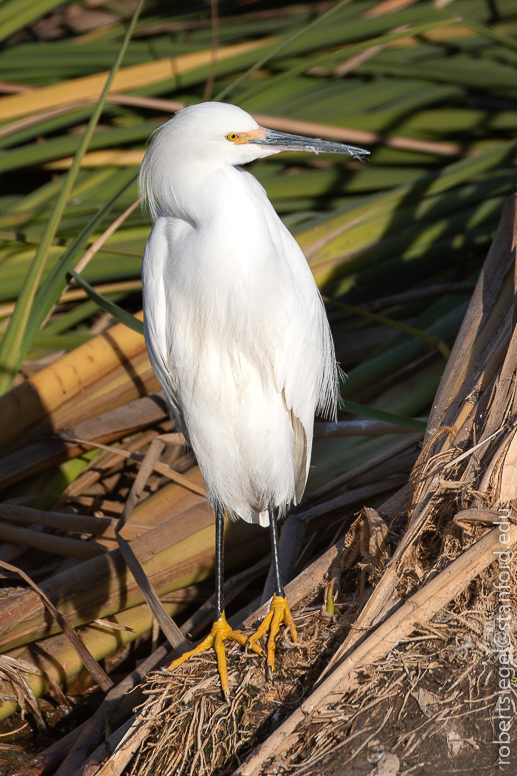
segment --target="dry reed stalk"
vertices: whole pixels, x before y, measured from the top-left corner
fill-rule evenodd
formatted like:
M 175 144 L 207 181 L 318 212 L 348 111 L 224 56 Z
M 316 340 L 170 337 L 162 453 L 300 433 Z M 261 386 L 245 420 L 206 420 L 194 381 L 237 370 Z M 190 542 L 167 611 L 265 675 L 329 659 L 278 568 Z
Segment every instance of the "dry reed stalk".
M 56 683 L 64 683 L 84 670 L 83 661 L 72 648 L 63 633 L 39 640 L 37 650 L 21 647 L 5 653 L 11 657 L 15 657 L 37 665 L 44 674 L 27 676 L 27 682 L 36 698 L 48 693 Z M 152 628 L 153 616 L 146 605 L 141 605 L 113 616 L 116 624 L 127 626 L 125 631 L 106 628 L 93 623 L 80 629 L 81 641 L 96 660 L 100 661 L 122 647 L 133 642 Z M 17 711 L 17 702 L 8 698 L 12 693 L 7 682 L 0 682 L 0 689 L 5 698 L 0 701 L 0 719 L 4 719 Z M 181 604 L 167 603 L 165 607 L 171 617 L 183 608 Z
M 127 281 L 122 281 L 118 282 L 94 285 L 93 288 L 98 293 L 105 296 L 121 292 L 129 292 L 141 290 L 142 285 L 141 280 L 131 280 Z M 87 293 L 82 289 L 72 289 L 61 295 L 59 299 L 59 304 L 89 299 Z M 16 305 L 15 303 L 0 304 L 0 318 L 9 317 L 13 312 Z
M 4 541 L 18 541 L 26 545 L 69 557 L 84 559 L 95 557 L 113 548 L 113 542 L 116 541 L 115 530 L 118 520 L 110 517 L 94 517 L 72 513 L 60 513 L 56 511 L 45 511 L 19 505 L 5 503 L 0 506 L 0 535 Z M 62 542 L 58 541 L 64 537 L 45 534 L 33 531 L 35 526 L 45 526 L 69 532 L 87 534 L 95 538 L 95 542 L 82 541 L 72 538 Z M 132 540 L 147 532 L 152 526 L 132 520 L 123 528 L 126 540 Z M 8 524 L 22 522 L 28 524 L 32 530 L 20 534 L 18 539 L 12 532 L 9 539 L 7 532 L 2 530 L 16 527 Z M 73 541 L 69 552 L 66 546 Z M 2 521 L 7 521 L 7 525 Z
M 197 484 L 158 460 L 152 464 L 151 468 L 176 483 L 201 496 L 206 497 L 206 491 L 205 487 Z M 112 454 L 116 454 L 124 458 L 144 463 L 145 459 L 144 455 L 134 453 L 118 448 L 105 446 L 98 442 L 90 442 L 81 439 L 72 440 L 87 447 L 93 446 L 104 449 Z
M 55 607 L 43 590 L 32 581 L 30 577 L 21 570 L 7 563 L 0 561 L 0 567 L 11 572 L 17 573 L 30 587 L 39 597 L 48 612 L 62 630 L 70 645 L 101 689 L 105 691 L 109 689 L 113 686 L 113 682 L 97 662 L 88 649 L 79 638 L 77 634 L 60 612 L 59 613 Z
M 114 364 L 114 368 L 105 374 L 100 375 L 87 386 L 83 388 L 78 396 L 59 407 L 52 415 L 53 429 L 61 429 L 80 423 L 133 401 L 160 390 L 160 386 L 151 368 L 146 349 L 142 347 L 135 355 L 125 361 L 119 358 Z M 99 337 L 105 336 L 110 337 L 110 328 Z M 133 332 L 136 337 L 140 336 Z
M 31 524 L 36 524 L 71 531 L 95 535 L 102 534 L 107 530 L 115 525 L 117 520 L 110 518 L 93 517 L 71 513 L 61 513 L 54 511 L 50 512 L 15 504 L 3 503 L 0 507 L 0 520 L 20 522 Z M 144 531 L 149 530 L 147 526 L 139 525 Z
M 10 95 L 0 99 L 0 121 L 15 118 L 39 111 L 57 108 L 70 104 L 76 105 L 79 100 L 97 100 L 106 81 L 106 72 L 90 75 L 35 89 L 27 94 Z M 139 64 L 120 68 L 113 82 L 112 91 L 118 93 L 132 90 L 168 79 L 173 72 L 178 76 L 209 64 L 212 56 L 210 49 L 177 56 L 173 58 L 169 57 Z M 266 38 L 259 40 L 221 47 L 218 50 L 218 60 L 221 61 L 275 44 L 276 38 Z
M 0 486 L 4 488 L 22 480 L 33 474 L 47 470 L 78 455 L 89 448 L 72 441 L 78 437 L 82 440 L 95 440 L 99 443 L 113 441 L 155 424 L 168 418 L 168 413 L 164 399 L 158 393 L 131 402 L 125 406 L 117 407 L 77 425 L 62 430 L 59 434 L 55 434 L 48 438 L 44 428 L 39 431 L 45 436 L 29 441 L 26 445 L 3 456 L 0 477 Z M 32 429 L 31 434 L 38 435 L 38 427 Z M 90 415 L 95 410 L 91 408 Z
M 162 593 L 186 586 L 210 574 L 213 560 L 213 516 L 206 506 L 193 507 L 177 521 L 173 519 L 133 541 L 134 551 L 155 588 Z M 143 602 L 143 597 L 134 579 L 128 571 L 118 549 L 112 551 L 41 583 L 49 597 L 74 625 L 88 622 L 99 617 L 103 618 L 123 608 L 129 608 Z M 42 637 L 57 630 L 48 626 L 41 603 L 30 591 L 20 591 L 4 603 L 5 612 L 1 618 L 0 645 L 4 650 Z M 12 618 L 13 606 L 17 616 Z
M 174 514 L 170 519 L 131 542 L 131 546 L 154 588 L 159 595 L 186 587 L 211 575 L 213 569 L 214 547 L 214 531 L 213 514 L 206 504 L 202 503 Z M 113 550 L 42 582 L 41 587 L 56 606 L 74 626 L 109 616 L 118 611 L 136 606 L 143 602 L 143 596 L 132 576 L 127 569 L 118 550 Z M 32 591 L 19 591 L 0 603 L 0 646 L 3 651 L 36 640 L 57 630 L 48 623 L 41 603 Z M 228 567 L 246 560 L 255 561 L 267 544 L 267 536 L 258 528 L 250 542 L 250 532 L 244 524 L 232 523 L 227 526 Z
M 106 548 L 96 542 L 90 541 L 85 541 L 47 534 L 21 527 L 0 523 L 0 541 L 18 544 L 66 557 L 84 560 L 100 556 L 107 552 Z
M 381 145 L 386 147 L 445 156 L 457 156 L 462 154 L 463 150 L 458 144 L 439 141 L 427 141 L 409 137 L 393 136 L 385 136 L 377 132 L 334 126 L 312 122 L 252 112 L 253 116 L 258 123 L 268 128 L 289 133 L 338 141 L 346 143 L 356 143 L 362 145 Z M 157 98 L 153 98 L 125 95 L 113 95 L 108 98 L 108 102 L 112 102 L 162 111 L 175 112 L 184 108 L 188 103 Z M 143 152 L 133 152 L 132 164 L 138 165 L 143 157 Z M 87 161 L 89 155 L 84 156 Z M 71 162 L 67 160 L 67 167 Z
M 145 343 L 143 337 L 121 324 L 117 324 L 107 331 L 72 351 L 35 375 L 0 398 L 0 433 L 4 447 L 16 440 L 33 425 L 46 417 L 51 417 L 69 401 L 80 399 L 86 388 L 98 385 L 100 378 L 119 368 L 134 370 L 130 363 L 140 354 L 145 354 Z
M 388 14 L 394 13 L 409 6 L 414 4 L 417 0 L 383 0 L 366 11 L 362 15 L 363 18 L 372 18 Z
M 153 724 L 153 718 L 145 719 L 137 717 L 120 742 L 112 755 L 109 759 L 97 772 L 97 776 L 118 776 L 122 773 L 142 744 L 145 740 L 149 733 Z
M 140 204 L 139 198 L 129 206 L 120 216 L 116 218 L 97 240 L 88 248 L 74 268 L 75 273 L 81 274 L 95 255 L 101 249 L 104 244 L 136 209 Z M 66 288 L 63 292 L 64 295 L 70 289 Z

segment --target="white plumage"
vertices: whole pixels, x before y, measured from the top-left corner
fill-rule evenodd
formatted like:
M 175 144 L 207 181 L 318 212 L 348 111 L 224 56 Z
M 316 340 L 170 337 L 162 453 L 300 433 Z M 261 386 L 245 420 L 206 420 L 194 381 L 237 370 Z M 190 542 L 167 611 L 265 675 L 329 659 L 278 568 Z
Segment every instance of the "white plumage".
M 322 301 L 303 253 L 274 210 L 258 180 L 237 165 L 300 145 L 302 139 L 265 130 L 245 111 L 228 104 L 206 103 L 183 109 L 155 134 L 142 164 L 140 187 L 155 220 L 143 257 L 144 334 L 151 362 L 179 423 L 195 453 L 212 503 L 247 521 L 269 525 L 268 507 L 277 506 L 281 514 L 302 497 L 309 469 L 315 412 L 334 419 L 338 400 L 338 372 L 331 335 Z M 305 139 L 304 150 L 337 150 L 360 155 L 359 149 Z

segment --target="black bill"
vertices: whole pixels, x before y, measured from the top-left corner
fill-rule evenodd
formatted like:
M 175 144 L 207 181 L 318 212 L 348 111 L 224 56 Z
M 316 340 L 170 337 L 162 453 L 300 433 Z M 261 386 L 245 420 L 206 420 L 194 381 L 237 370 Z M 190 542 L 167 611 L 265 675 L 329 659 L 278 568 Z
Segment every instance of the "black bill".
M 265 138 L 250 138 L 247 142 L 257 144 L 262 146 L 278 148 L 279 151 L 301 151 L 318 154 L 321 153 L 332 153 L 347 154 L 358 160 L 363 161 L 370 152 L 360 148 L 346 144 L 328 141 L 322 139 L 312 138 L 284 133 L 269 129 L 267 129 Z

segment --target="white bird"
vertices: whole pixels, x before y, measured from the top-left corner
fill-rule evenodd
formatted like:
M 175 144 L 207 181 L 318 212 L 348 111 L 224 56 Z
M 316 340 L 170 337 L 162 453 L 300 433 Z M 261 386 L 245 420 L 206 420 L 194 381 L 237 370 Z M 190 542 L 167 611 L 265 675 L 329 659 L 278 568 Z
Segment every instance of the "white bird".
M 294 238 L 280 220 L 260 183 L 239 165 L 283 151 L 337 152 L 360 158 L 368 152 L 346 145 L 281 133 L 260 127 L 250 115 L 234 105 L 211 102 L 184 108 L 155 133 L 143 160 L 139 186 L 155 221 L 144 252 L 142 271 L 145 337 L 151 363 L 170 404 L 174 416 L 196 456 L 216 518 L 216 598 L 214 627 L 209 637 L 194 650 L 172 663 L 172 669 L 194 653 L 215 646 L 224 694 L 229 695 L 223 640 L 232 639 L 263 654 L 256 641 L 269 629 L 268 670 L 273 671 L 276 637 L 283 620 L 296 641 L 296 632 L 282 586 L 278 558 L 277 519 L 302 498 L 309 470 L 315 413 L 335 419 L 339 393 L 339 374 L 324 306 L 305 257 Z M 228 515 L 270 527 L 276 589 L 269 616 L 250 639 L 228 627 L 222 606 L 224 510 Z

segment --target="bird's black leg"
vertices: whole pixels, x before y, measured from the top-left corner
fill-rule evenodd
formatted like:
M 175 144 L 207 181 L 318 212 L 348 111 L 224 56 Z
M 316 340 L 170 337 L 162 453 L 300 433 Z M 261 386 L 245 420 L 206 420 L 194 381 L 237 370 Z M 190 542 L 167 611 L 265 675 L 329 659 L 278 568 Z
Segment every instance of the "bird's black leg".
M 223 588 L 224 584 L 224 510 L 220 504 L 216 504 L 215 509 L 215 607 L 215 621 L 217 621 L 222 617 L 224 610 Z
M 285 595 L 280 572 L 277 523 L 278 515 L 278 509 L 271 506 L 268 510 L 270 525 L 273 569 L 275 582 L 275 590 L 271 604 L 270 610 L 255 633 L 249 639 L 249 645 L 253 648 L 262 636 L 269 632 L 267 648 L 267 675 L 271 679 L 274 671 L 276 642 L 280 630 L 280 626 L 283 622 L 289 629 L 293 641 L 297 642 L 297 633 Z
M 229 700 L 229 685 L 224 644 L 224 640 L 232 640 L 245 647 L 248 638 L 240 631 L 233 631 L 225 619 L 224 608 L 223 592 L 224 572 L 223 562 L 224 558 L 224 510 L 221 505 L 216 505 L 215 510 L 216 533 L 215 552 L 215 617 L 211 632 L 199 645 L 171 663 L 169 671 L 181 665 L 191 657 L 213 647 L 217 655 L 218 669 L 221 681 L 221 685 L 224 697 Z M 256 644 L 250 647 L 258 654 L 262 654 L 262 650 Z
M 272 561 L 275 580 L 275 594 L 279 597 L 285 597 L 285 595 L 281 578 L 278 545 L 278 529 L 277 525 L 278 509 L 273 507 L 269 507 L 270 534 L 271 534 Z

